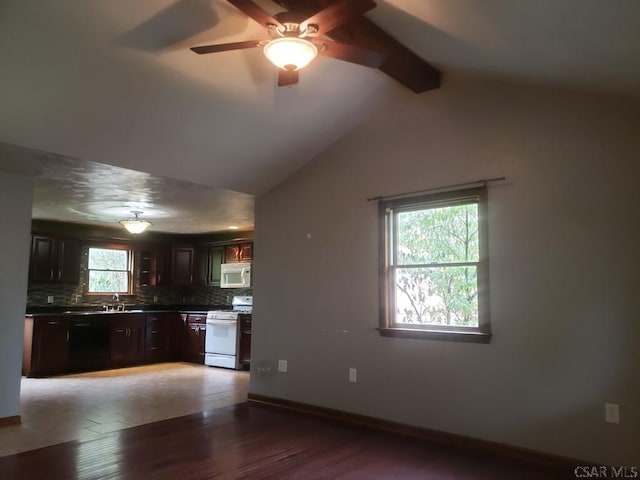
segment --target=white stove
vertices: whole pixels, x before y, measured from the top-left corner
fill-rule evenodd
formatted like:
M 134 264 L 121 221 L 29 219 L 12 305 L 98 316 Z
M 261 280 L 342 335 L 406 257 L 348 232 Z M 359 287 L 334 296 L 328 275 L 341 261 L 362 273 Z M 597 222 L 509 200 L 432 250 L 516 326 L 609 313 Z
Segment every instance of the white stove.
M 232 310 L 226 310 L 208 311 L 206 321 L 205 354 L 205 365 L 212 366 L 236 369 L 240 369 L 238 354 L 239 344 L 240 338 L 238 326 L 238 316 L 241 314 L 250 314 L 252 310 L 253 296 L 234 296 L 232 302 Z

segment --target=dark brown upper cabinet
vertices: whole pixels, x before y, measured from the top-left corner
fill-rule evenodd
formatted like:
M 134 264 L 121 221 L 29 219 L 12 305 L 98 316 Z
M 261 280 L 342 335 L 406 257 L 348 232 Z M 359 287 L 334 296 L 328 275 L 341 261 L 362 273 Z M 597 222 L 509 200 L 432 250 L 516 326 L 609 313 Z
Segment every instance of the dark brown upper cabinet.
M 165 286 L 171 284 L 171 269 L 172 257 L 170 248 L 166 247 L 159 247 L 155 249 L 145 249 L 140 252 L 140 274 L 140 286 Z
M 172 286 L 202 286 L 207 284 L 208 266 L 208 248 L 199 246 L 174 246 L 173 251 Z
M 218 246 L 216 247 L 210 247 L 208 251 L 207 266 L 207 286 L 220 286 L 221 278 L 221 264 L 223 263 L 225 247 Z
M 233 245 L 225 247 L 225 251 L 224 262 L 227 263 L 244 262 L 248 262 L 253 260 L 253 243 L 243 243 L 241 244 Z
M 172 284 L 180 286 L 193 284 L 195 256 L 195 247 L 173 247 L 172 280 Z
M 79 239 L 34 235 L 32 239 L 29 283 L 48 283 L 71 284 L 79 284 L 80 272 L 80 243 Z

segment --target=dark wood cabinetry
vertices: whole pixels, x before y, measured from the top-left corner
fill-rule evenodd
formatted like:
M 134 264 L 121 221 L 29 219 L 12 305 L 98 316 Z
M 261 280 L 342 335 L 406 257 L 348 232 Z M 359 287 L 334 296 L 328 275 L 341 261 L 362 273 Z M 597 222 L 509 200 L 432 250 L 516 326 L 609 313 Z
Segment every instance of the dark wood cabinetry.
M 149 286 L 157 286 L 157 257 L 155 251 L 145 250 L 140 252 L 139 275 L 139 284 L 144 287 Z
M 126 243 L 136 254 L 134 274 L 137 285 L 144 287 L 167 286 L 220 286 L 220 267 L 221 263 L 248 262 L 253 260 L 253 241 L 249 238 L 233 238 L 228 235 L 151 235 L 144 238 L 127 240 L 117 239 L 117 243 Z M 33 221 L 30 253 L 29 282 L 33 284 L 80 284 L 81 245 L 108 242 L 111 237 L 109 231 L 72 224 Z
M 22 374 L 30 377 L 61 374 L 67 371 L 69 359 L 69 319 L 64 317 L 48 317 L 37 319 L 26 317 L 24 335 L 23 364 Z
M 172 284 L 177 286 L 190 285 L 193 283 L 193 279 L 195 259 L 195 247 L 174 247 L 173 250 L 172 275 Z
M 140 286 L 165 286 L 171 284 L 171 249 L 159 247 L 155 249 L 145 249 L 140 251 L 139 276 Z
M 80 244 L 79 239 L 34 235 L 32 238 L 29 282 L 34 283 L 45 283 L 78 284 L 80 272 Z
M 145 314 L 132 314 L 122 313 L 112 315 L 110 319 L 110 340 L 111 366 L 117 366 L 132 365 L 137 363 L 141 363 L 144 359 L 145 323 Z
M 224 255 L 224 247 L 209 247 L 207 254 L 207 273 L 206 282 L 208 286 L 220 286 L 221 278 L 221 264 L 223 263 Z
M 173 252 L 173 279 L 172 284 L 178 286 L 219 286 L 221 279 L 221 265 L 224 261 L 226 257 L 226 247 L 220 246 L 214 246 L 200 245 L 198 246 L 186 246 L 174 247 Z M 233 258 L 246 258 L 237 255 Z
M 244 369 L 249 369 L 251 360 L 251 346 L 252 324 L 252 316 L 249 314 L 239 314 L 239 336 L 240 334 L 238 355 L 239 357 L 239 363 Z
M 155 250 L 156 256 L 156 286 L 168 286 L 172 284 L 172 252 L 169 246 L 160 247 Z
M 161 362 L 167 360 L 170 356 L 170 347 L 171 325 L 172 321 L 177 317 L 177 313 L 150 313 L 145 315 L 145 344 L 144 357 L 146 362 Z
M 253 243 L 243 243 L 241 244 L 225 246 L 224 262 L 227 263 L 244 262 L 248 262 L 253 260 Z
M 175 360 L 204 364 L 206 329 L 206 314 L 200 313 L 191 314 L 171 312 L 126 313 L 100 313 L 84 315 L 45 315 L 25 318 L 22 374 L 31 377 L 65 374 L 71 372 L 87 371 Z
M 185 352 L 187 321 L 187 316 L 186 312 L 181 314 L 177 314 L 171 322 L 171 327 L 170 354 L 170 358 L 174 360 L 183 360 L 185 356 Z
M 173 248 L 173 254 L 172 285 L 179 286 L 202 286 L 207 284 L 208 266 L 208 248 L 201 246 L 177 246 Z

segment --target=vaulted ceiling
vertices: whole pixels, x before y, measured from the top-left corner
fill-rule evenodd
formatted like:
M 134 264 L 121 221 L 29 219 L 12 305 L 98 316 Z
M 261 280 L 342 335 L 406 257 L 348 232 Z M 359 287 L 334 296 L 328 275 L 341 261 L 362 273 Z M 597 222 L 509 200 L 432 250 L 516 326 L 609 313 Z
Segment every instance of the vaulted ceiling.
M 417 96 L 382 71 L 327 58 L 319 58 L 301 72 L 299 85 L 276 88 L 276 71 L 258 48 L 199 56 L 188 50 L 191 46 L 264 38 L 264 29 L 225 0 L 1 0 L 0 7 L 0 142 L 44 153 L 44 162 L 51 160 L 50 152 L 70 162 L 93 162 L 198 185 L 212 190 L 225 189 L 255 196 L 268 191 L 345 134 L 375 106 L 400 90 Z M 636 0 L 522 0 L 376 0 L 377 7 L 355 22 L 334 32 L 334 39 L 357 44 L 362 20 L 378 26 L 442 73 L 492 77 L 505 81 L 618 94 L 638 98 L 640 92 L 640 2 Z M 262 8 L 274 15 L 283 5 L 327 6 L 330 0 L 256 0 Z M 49 178 L 41 167 L 37 179 L 50 193 L 61 189 L 65 175 Z M 16 170 L 12 157 L 0 158 L 0 169 Z M 54 193 L 46 201 L 56 203 Z

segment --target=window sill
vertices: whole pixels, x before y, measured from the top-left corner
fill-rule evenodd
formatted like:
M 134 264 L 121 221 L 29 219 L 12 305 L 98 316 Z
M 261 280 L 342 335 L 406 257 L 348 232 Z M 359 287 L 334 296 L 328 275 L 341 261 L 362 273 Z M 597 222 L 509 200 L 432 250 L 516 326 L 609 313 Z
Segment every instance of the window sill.
M 486 344 L 490 343 L 492 335 L 488 333 L 479 332 L 451 331 L 423 330 L 396 328 L 378 328 L 380 335 L 384 337 L 411 338 L 429 340 L 448 341 L 472 343 L 482 343 Z

